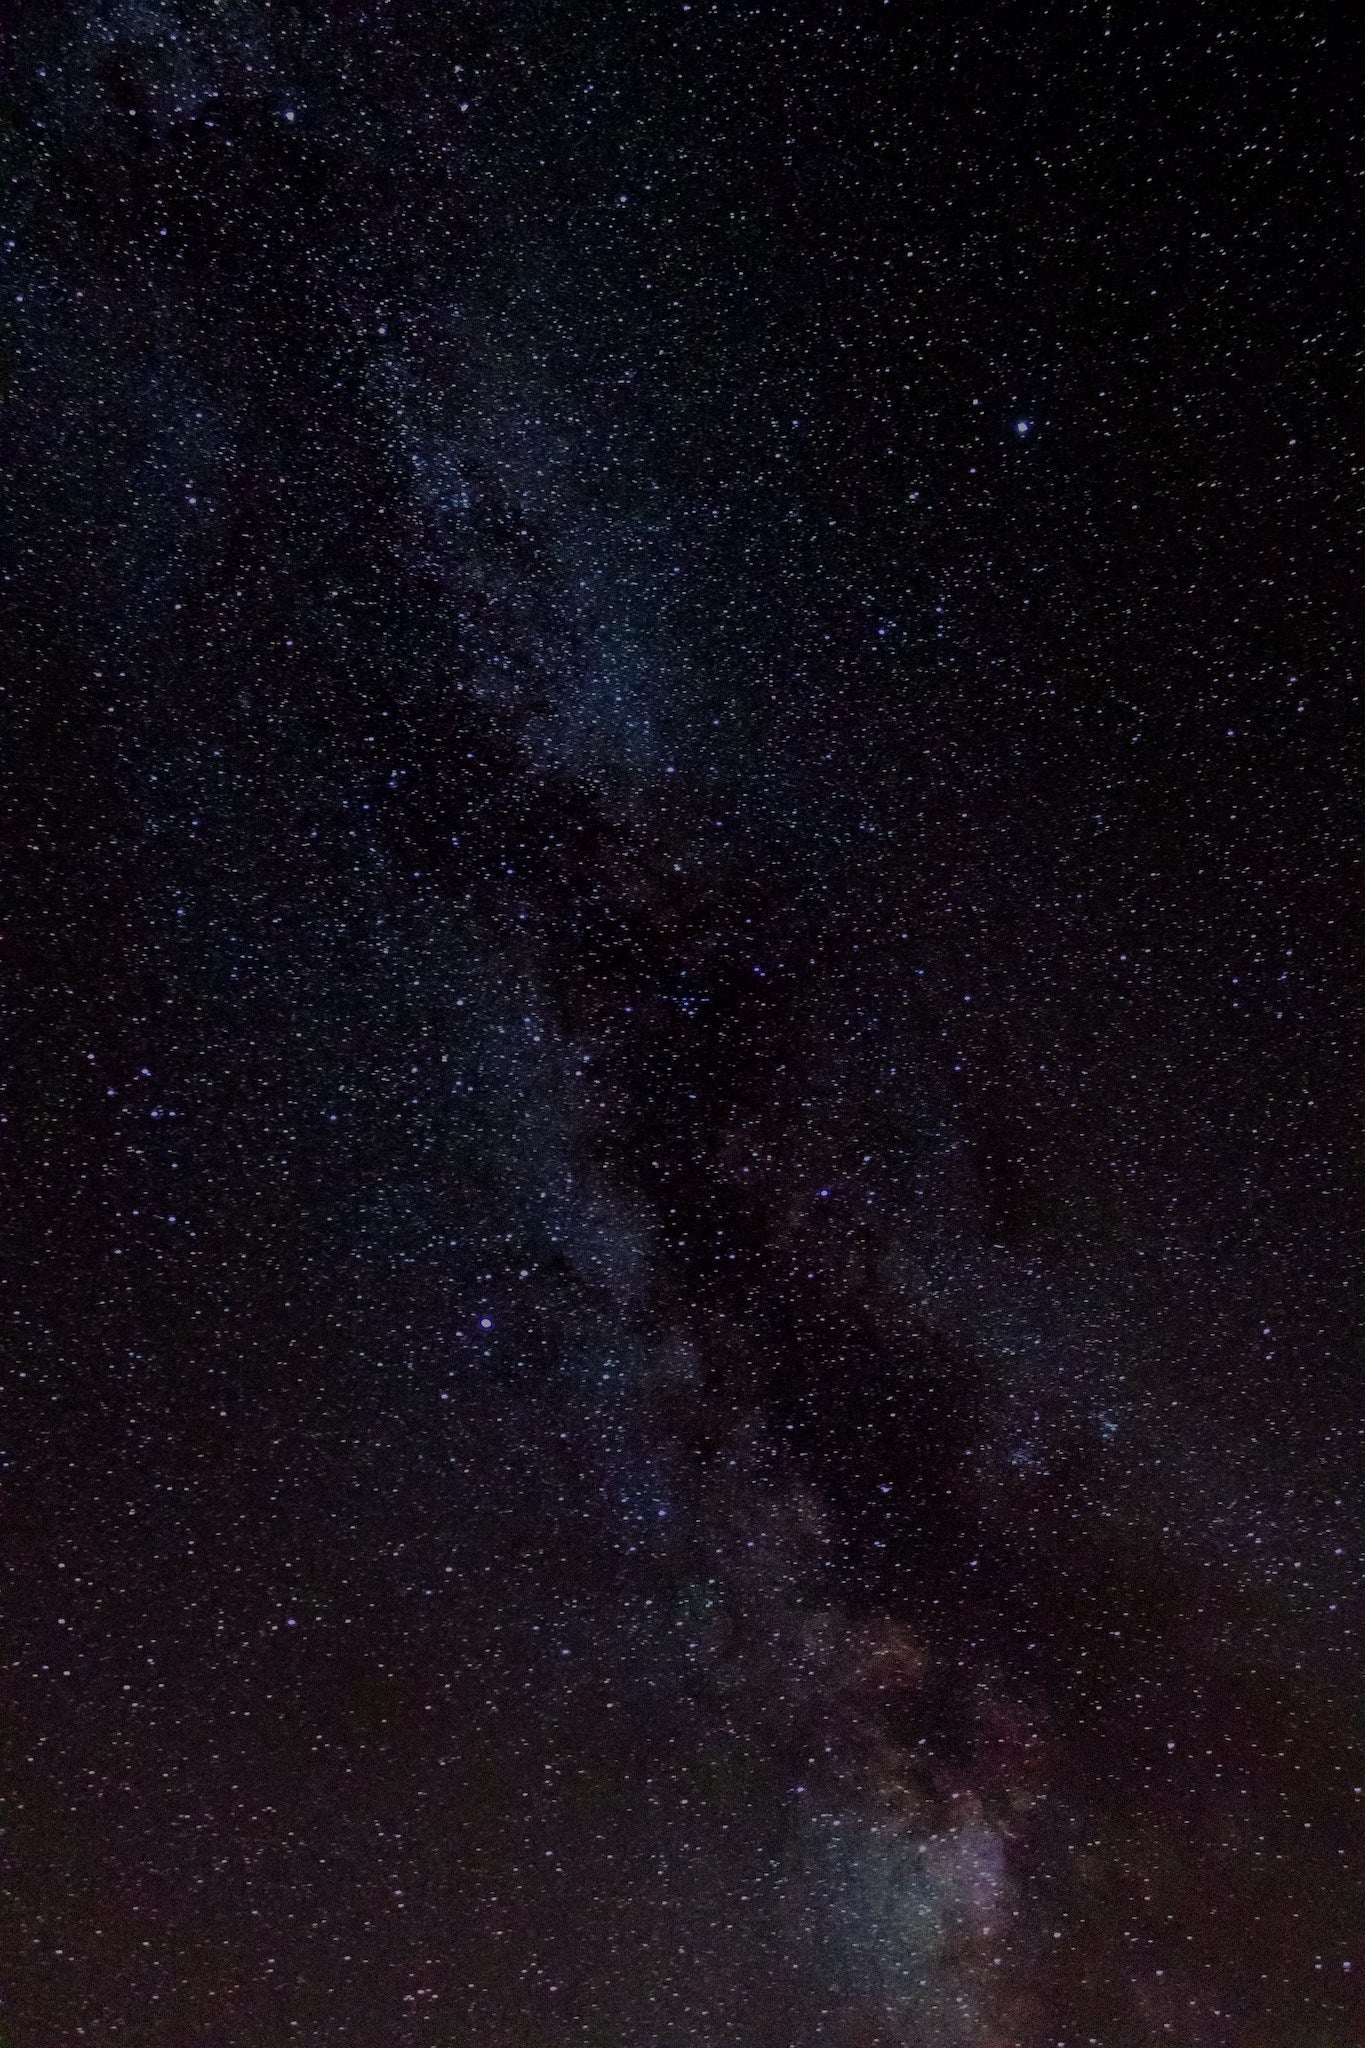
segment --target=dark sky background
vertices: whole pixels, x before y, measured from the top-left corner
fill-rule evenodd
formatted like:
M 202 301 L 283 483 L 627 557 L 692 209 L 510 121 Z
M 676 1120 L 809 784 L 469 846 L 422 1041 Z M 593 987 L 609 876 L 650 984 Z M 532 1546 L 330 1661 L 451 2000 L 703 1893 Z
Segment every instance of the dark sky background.
M 1 2041 L 15 2048 L 1328 2048 L 1365 2042 L 1361 1806 L 1358 814 L 1349 807 L 1360 554 L 1359 52 L 1333 9 L 1204 4 L 800 5 L 552 0 L 59 0 L 11 10 L 9 43 L 6 982 Z

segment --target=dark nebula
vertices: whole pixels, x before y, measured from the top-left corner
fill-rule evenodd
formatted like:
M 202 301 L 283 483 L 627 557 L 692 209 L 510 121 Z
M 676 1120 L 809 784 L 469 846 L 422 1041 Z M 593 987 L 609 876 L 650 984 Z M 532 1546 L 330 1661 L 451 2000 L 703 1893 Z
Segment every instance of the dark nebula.
M 0 2041 L 17 2048 L 1348 2048 L 1363 2042 L 1358 941 L 1351 781 L 1360 580 L 1359 54 L 1337 8 L 592 0 L 51 0 L 10 10 L 7 67 L 6 1053 Z

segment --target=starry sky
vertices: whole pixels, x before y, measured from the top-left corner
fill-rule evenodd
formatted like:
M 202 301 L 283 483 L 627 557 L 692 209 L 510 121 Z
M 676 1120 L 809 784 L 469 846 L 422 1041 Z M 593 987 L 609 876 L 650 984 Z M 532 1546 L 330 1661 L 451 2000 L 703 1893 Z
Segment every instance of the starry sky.
M 1333 8 L 850 0 L 54 0 L 10 15 L 6 135 L 5 1271 L 0 1389 L 0 2043 L 44 2048 L 1351 2048 L 1365 2040 L 1360 1434 L 1358 829 L 1351 782 L 1359 563 L 1359 52 Z

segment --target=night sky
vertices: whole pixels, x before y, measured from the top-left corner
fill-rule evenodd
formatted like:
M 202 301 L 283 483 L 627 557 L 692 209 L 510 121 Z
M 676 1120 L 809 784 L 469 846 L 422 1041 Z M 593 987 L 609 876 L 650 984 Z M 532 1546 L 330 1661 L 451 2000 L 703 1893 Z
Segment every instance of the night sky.
M 768 0 L 35 0 L 9 9 L 5 303 L 5 1272 L 0 1400 L 0 2043 L 41 2048 L 1350 2048 L 1365 2041 L 1358 872 L 1361 293 L 1359 49 L 1329 6 Z

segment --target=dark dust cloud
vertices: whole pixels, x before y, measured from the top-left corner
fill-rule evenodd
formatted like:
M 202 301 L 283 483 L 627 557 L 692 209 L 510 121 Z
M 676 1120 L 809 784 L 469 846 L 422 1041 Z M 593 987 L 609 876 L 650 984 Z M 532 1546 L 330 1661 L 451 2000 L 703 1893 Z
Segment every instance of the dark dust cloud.
M 1358 53 L 1330 8 L 580 0 L 52 0 L 8 19 L 6 975 L 2 2041 L 22 2048 L 1349 2048 L 1365 2039 L 1359 1633 L 1358 982 L 1350 783 L 1359 516 Z

